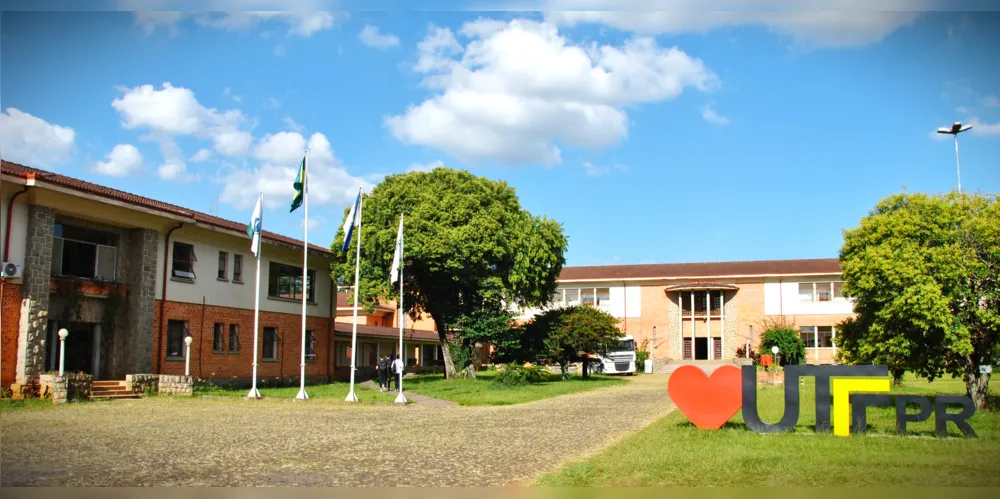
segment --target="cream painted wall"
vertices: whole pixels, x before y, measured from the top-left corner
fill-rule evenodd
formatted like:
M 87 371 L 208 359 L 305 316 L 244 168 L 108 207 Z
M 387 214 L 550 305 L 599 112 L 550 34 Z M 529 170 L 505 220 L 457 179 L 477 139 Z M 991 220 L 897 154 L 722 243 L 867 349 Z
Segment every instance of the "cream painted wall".
M 249 238 L 233 236 L 222 232 L 194 226 L 186 226 L 173 232 L 170 243 L 179 242 L 193 245 L 197 261 L 195 265 L 196 283 L 190 283 L 171 280 L 172 262 L 167 262 L 167 300 L 200 304 L 204 296 L 208 305 L 253 309 L 256 261 L 250 250 Z M 298 267 L 302 266 L 302 252 L 264 242 L 262 246 L 260 308 L 265 311 L 295 314 L 301 314 L 301 302 L 272 299 L 267 297 L 267 286 L 271 261 Z M 316 272 L 316 304 L 307 304 L 307 312 L 309 316 L 330 317 L 331 282 L 329 278 L 331 259 L 309 254 L 309 268 Z M 157 255 L 157 282 L 156 297 L 161 300 L 164 258 L 164 233 L 159 236 Z M 243 258 L 243 284 L 232 283 L 232 263 L 234 254 L 241 254 Z M 227 251 L 227 281 L 220 281 L 217 276 L 219 251 Z
M 11 227 L 10 248 L 8 256 L 9 261 L 17 264 L 24 265 L 25 259 L 28 215 L 27 217 L 27 205 L 24 201 L 24 195 L 14 202 L 13 210 L 13 214 Z M 3 194 L 0 211 L 0 247 L 3 243 L 3 239 L 6 235 L 7 213 L 7 208 L 10 196 L 13 195 L 13 190 L 4 189 Z M 0 258 L 4 254 L 0 252 Z
M 641 285 L 615 286 L 610 286 L 606 283 L 575 283 L 558 286 L 559 289 L 609 288 L 609 304 L 607 311 L 613 316 L 619 318 L 634 318 L 641 317 L 642 312 Z M 520 320 L 527 320 L 540 313 L 543 309 L 526 308 L 519 310 L 520 314 L 516 318 Z
M 842 279 L 829 276 L 817 276 L 813 277 L 805 276 L 804 277 L 786 278 L 780 282 L 776 279 L 768 279 L 764 285 L 765 315 L 822 315 L 853 314 L 853 302 L 849 300 L 845 301 L 815 302 L 804 302 L 799 300 L 799 282 L 836 282 Z

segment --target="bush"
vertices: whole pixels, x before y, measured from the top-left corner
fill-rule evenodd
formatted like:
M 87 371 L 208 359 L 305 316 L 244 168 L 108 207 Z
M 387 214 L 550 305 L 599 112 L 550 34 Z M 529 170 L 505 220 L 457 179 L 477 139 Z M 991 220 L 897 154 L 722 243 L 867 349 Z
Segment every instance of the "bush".
M 500 388 L 515 388 L 524 386 L 528 384 L 548 380 L 548 373 L 544 368 L 539 366 L 524 366 L 512 363 L 506 365 L 497 375 L 492 378 L 491 383 Z
M 749 358 L 754 365 L 758 365 L 760 362 L 760 353 L 750 348 Z M 742 346 L 736 349 L 736 358 L 746 358 L 746 346 Z
M 761 336 L 759 351 L 770 354 L 772 346 L 779 347 L 780 365 L 789 365 L 801 363 L 805 357 L 805 345 L 800 336 L 799 330 L 791 323 L 779 321 L 765 324 L 765 329 Z
M 636 350 L 636 373 L 644 373 L 644 363 L 649 357 L 650 353 L 648 350 L 648 346 L 649 340 L 645 339 Z

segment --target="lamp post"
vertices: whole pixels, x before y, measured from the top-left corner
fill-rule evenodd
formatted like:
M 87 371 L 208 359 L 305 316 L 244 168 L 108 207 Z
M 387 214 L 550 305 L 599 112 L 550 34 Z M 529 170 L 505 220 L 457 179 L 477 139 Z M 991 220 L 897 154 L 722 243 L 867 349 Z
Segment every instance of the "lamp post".
M 937 130 L 937 133 L 942 134 L 950 134 L 954 136 L 956 160 L 956 167 L 958 178 L 958 191 L 962 194 L 960 171 L 959 157 L 958 140 L 958 134 L 966 131 L 972 128 L 972 125 L 962 125 L 961 122 L 956 122 L 950 127 L 942 127 Z
M 59 376 L 62 377 L 64 374 L 65 345 L 65 340 L 69 333 L 67 329 L 63 328 L 58 331 L 58 336 L 60 340 L 59 372 Z
M 652 343 L 653 343 L 649 353 L 649 358 L 652 359 L 654 358 L 655 350 L 657 343 L 657 327 L 653 325 L 652 332 Z
M 185 363 L 185 376 L 190 376 L 190 347 L 193 341 L 193 339 L 190 335 L 185 337 L 184 341 L 186 346 Z
M 777 366 L 779 362 L 778 358 L 779 348 L 776 344 L 774 347 L 773 345 L 771 350 L 772 352 L 775 356 L 775 363 Z

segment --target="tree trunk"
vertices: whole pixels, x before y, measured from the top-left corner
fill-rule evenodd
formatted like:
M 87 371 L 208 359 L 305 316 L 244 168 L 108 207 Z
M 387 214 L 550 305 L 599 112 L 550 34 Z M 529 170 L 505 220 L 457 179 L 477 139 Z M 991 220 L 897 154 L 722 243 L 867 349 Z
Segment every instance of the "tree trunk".
M 988 405 L 988 390 L 990 374 L 980 373 L 977 366 L 972 366 L 973 370 L 966 375 L 966 382 L 967 394 L 972 400 L 977 409 L 986 409 Z
M 434 322 L 439 335 L 439 342 L 444 359 L 445 369 L 445 379 L 456 379 L 456 369 L 451 355 L 449 341 L 448 343 L 446 332 L 442 322 L 435 318 Z
M 584 357 L 582 365 L 582 379 L 587 381 L 588 377 L 588 369 L 589 359 L 586 357 Z
M 562 361 L 559 362 L 559 363 L 561 371 L 561 376 L 563 380 L 569 379 L 568 378 L 568 362 Z
M 471 351 L 469 364 L 465 368 L 465 376 L 470 379 L 474 379 L 477 377 L 477 373 L 479 366 L 479 362 L 480 344 L 476 343 L 476 344 L 472 346 Z

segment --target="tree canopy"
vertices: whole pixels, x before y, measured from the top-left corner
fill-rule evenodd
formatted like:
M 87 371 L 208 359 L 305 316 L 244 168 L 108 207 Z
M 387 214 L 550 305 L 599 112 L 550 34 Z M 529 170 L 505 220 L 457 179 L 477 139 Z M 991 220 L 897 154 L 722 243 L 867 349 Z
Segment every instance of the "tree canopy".
M 587 377 L 587 355 L 605 355 L 620 344 L 622 334 L 618 326 L 619 320 L 608 313 L 591 306 L 575 306 L 547 310 L 537 315 L 521 327 L 521 356 L 535 360 L 551 361 L 559 364 L 564 378 L 567 376 L 569 364 L 583 359 L 583 377 Z
M 556 289 L 556 280 L 565 261 L 563 256 L 567 243 L 560 224 L 548 218 L 534 216 L 522 208 L 513 188 L 502 182 L 447 168 L 437 168 L 429 172 L 414 172 L 388 176 L 363 198 L 361 229 L 360 302 L 369 307 L 378 301 L 397 299 L 399 286 L 390 285 L 389 274 L 400 215 L 404 215 L 404 306 L 407 314 L 426 313 L 433 319 L 440 337 L 447 377 L 454 377 L 455 372 L 445 335 L 463 317 L 469 317 L 477 310 L 515 303 L 525 306 L 544 306 Z M 341 229 L 332 244 L 337 260 L 332 267 L 333 280 L 339 285 L 352 285 L 354 278 L 354 242 L 347 253 L 340 253 L 344 235 Z
M 906 369 L 930 380 L 949 374 L 965 381 L 968 394 L 979 407 L 985 407 L 989 374 L 980 372 L 979 365 L 993 364 L 1000 339 L 1000 204 L 996 195 L 975 195 L 952 193 L 947 195 L 899 194 L 884 199 L 862 220 L 859 227 L 845 231 L 840 257 L 846 293 L 854 298 L 857 316 L 839 327 L 836 342 L 842 362 L 887 364 L 897 376 Z

